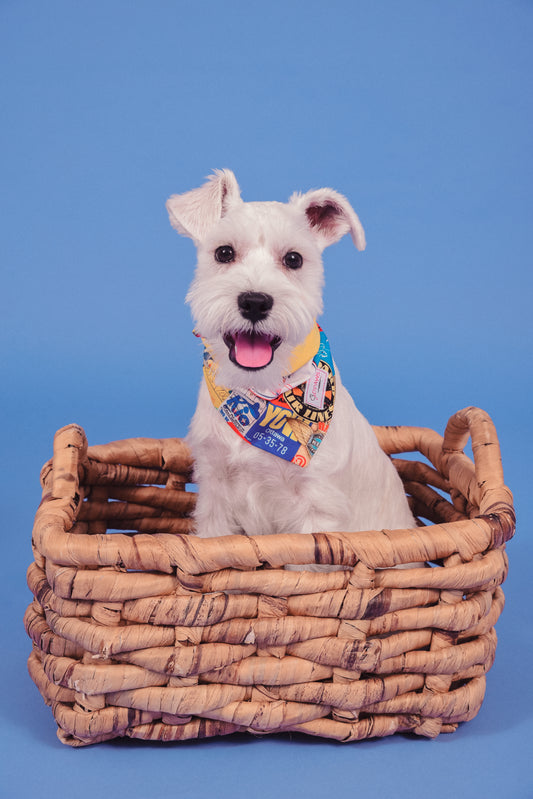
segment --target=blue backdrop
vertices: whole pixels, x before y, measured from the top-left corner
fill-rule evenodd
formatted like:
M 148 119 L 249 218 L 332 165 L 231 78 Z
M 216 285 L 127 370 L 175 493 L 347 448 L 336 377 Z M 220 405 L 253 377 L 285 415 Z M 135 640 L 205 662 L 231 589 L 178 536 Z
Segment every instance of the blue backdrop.
M 527 512 L 531 437 L 531 239 L 533 6 L 528 0 L 329 0 L 271 0 L 267 4 L 248 0 L 94 0 L 90 3 L 68 0 L 1 0 L 0 9 L 1 108 L 2 346 L 3 537 L 2 610 L 2 752 L 5 796 L 148 796 L 176 794 L 199 797 L 369 795 L 408 797 L 533 797 L 531 770 L 531 601 L 529 560 L 533 555 Z M 31 524 L 39 498 L 38 471 L 50 454 L 54 430 L 73 420 L 83 425 L 92 444 L 123 437 L 184 435 L 194 407 L 201 361 L 183 298 L 192 275 L 195 249 L 171 230 L 163 204 L 168 195 L 196 187 L 215 166 L 234 169 L 246 199 L 286 199 L 293 191 L 328 185 L 348 195 L 366 227 L 368 248 L 360 255 L 347 238 L 326 252 L 326 310 L 322 320 L 344 377 L 360 408 L 372 422 L 423 425 L 442 431 L 453 411 L 475 403 L 491 413 L 499 433 L 507 482 L 515 493 L 520 524 L 511 545 L 506 609 L 498 624 L 499 645 L 483 708 L 474 721 L 432 742 L 398 737 L 343 747 L 323 741 L 237 738 L 166 747 L 127 741 L 73 751 L 56 741 L 54 720 L 25 672 L 30 645 L 21 624 L 30 597 L 23 574 L 31 559 Z

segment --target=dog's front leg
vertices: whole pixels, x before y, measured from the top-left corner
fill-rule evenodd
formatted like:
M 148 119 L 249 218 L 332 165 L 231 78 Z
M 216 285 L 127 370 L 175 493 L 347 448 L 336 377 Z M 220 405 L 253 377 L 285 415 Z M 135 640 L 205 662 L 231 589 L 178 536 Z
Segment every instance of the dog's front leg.
M 227 487 L 224 483 L 219 481 L 213 475 L 208 478 L 211 489 L 200 492 L 194 514 L 196 533 L 199 537 L 214 537 L 223 535 L 236 534 L 242 532 L 233 518 L 229 501 Z
M 187 439 L 193 455 L 194 463 L 194 479 L 200 489 L 194 515 L 197 536 L 210 537 L 243 533 L 234 513 L 235 502 L 231 462 L 231 450 L 241 442 L 227 425 L 211 402 L 205 382 L 203 380 L 200 389 L 197 407 L 191 423 Z

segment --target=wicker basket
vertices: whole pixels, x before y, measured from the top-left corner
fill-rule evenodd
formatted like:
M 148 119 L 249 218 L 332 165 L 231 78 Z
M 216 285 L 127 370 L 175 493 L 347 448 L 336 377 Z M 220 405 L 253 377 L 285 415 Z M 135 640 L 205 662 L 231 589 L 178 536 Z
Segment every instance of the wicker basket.
M 200 539 L 189 535 L 196 493 L 186 490 L 192 462 L 183 440 L 132 439 L 88 448 L 83 429 L 72 424 L 56 433 L 53 459 L 42 470 L 43 497 L 33 532 L 34 561 L 27 579 L 34 598 L 25 615 L 25 627 L 34 644 L 28 668 L 46 702 L 51 704 L 62 742 L 77 746 L 124 736 L 152 740 L 184 740 L 246 731 L 258 734 L 294 731 L 346 741 L 406 732 L 432 737 L 476 716 L 483 700 L 486 673 L 493 663 L 496 644 L 494 626 L 505 601 L 500 587 L 507 573 L 505 542 L 515 533 L 512 495 L 504 485 L 498 441 L 491 419 L 477 408 L 468 408 L 451 417 L 444 438 L 429 429 L 406 427 L 374 427 L 382 448 L 389 454 L 418 451 L 431 463 L 394 459 L 416 517 L 431 523 L 408 530 L 320 533 L 309 535 L 240 536 Z M 284 570 L 285 564 L 338 564 L 345 569 L 321 572 Z M 426 561 L 431 568 L 391 568 L 415 560 Z M 462 452 L 470 433 L 475 464 Z

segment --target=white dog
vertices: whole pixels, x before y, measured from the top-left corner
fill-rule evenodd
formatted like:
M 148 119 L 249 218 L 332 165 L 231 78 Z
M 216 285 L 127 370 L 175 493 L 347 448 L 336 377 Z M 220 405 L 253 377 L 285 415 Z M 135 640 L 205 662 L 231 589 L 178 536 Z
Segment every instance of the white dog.
M 230 170 L 216 171 L 203 186 L 184 194 L 172 196 L 167 203 L 171 223 L 180 233 L 193 239 L 199 252 L 196 272 L 187 297 L 198 334 L 204 342 L 204 376 L 188 439 L 195 461 L 195 478 L 200 487 L 195 516 L 198 535 L 302 533 L 415 527 L 399 476 L 389 458 L 382 451 L 371 428 L 342 384 L 325 336 L 316 323 L 322 309 L 323 266 L 320 252 L 349 231 L 359 251 L 366 247 L 361 223 L 345 197 L 330 189 L 321 189 L 293 195 L 287 204 L 276 202 L 242 202 L 236 178 Z

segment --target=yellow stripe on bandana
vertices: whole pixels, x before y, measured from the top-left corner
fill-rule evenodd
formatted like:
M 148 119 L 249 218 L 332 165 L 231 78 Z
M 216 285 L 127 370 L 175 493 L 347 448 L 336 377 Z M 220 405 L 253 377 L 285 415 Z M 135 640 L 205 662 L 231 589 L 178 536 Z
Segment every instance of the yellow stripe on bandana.
M 310 332 L 302 343 L 296 346 L 291 353 L 289 365 L 290 367 L 290 373 L 296 372 L 312 359 L 318 351 L 320 344 L 320 331 L 319 326 L 315 322 Z

